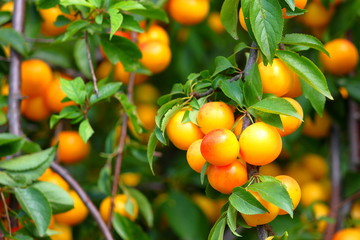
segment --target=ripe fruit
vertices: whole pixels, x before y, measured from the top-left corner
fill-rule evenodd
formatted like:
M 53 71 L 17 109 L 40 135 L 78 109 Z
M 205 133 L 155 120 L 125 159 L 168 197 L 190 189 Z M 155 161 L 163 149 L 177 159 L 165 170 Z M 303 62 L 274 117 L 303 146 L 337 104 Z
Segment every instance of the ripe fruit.
M 229 164 L 236 160 L 236 159 L 239 154 L 239 143 L 234 133 L 227 129 L 221 128 L 223 129 L 217 129 L 213 130 L 205 135 L 201 143 L 201 153 L 206 160 L 208 162 L 213 165 L 218 166 L 224 166 Z
M 262 122 L 258 122 L 251 125 L 244 130 L 240 136 L 239 143 L 240 141 L 240 153 L 242 158 L 248 163 L 254 165 L 261 166 L 269 163 L 275 160 L 279 155 L 281 151 L 282 147 L 282 140 L 279 134 L 275 128 Z
M 326 8 L 321 4 L 315 2 L 311 2 L 307 5 L 306 10 L 308 11 L 304 14 L 298 17 L 298 20 L 308 27 L 315 28 L 324 27 L 328 25 L 334 12 L 334 8 L 330 7 L 329 9 Z
M 249 226 L 253 226 L 262 225 L 270 222 L 275 219 L 278 214 L 279 210 L 279 208 L 273 204 L 264 200 L 257 192 L 249 191 L 261 204 L 264 208 L 268 210 L 268 212 L 260 214 L 250 215 L 245 214 L 241 214 L 245 221 Z
M 330 211 L 328 206 L 326 204 L 322 203 L 315 203 L 313 207 L 313 211 L 315 219 L 319 221 L 317 223 L 316 225 L 317 229 L 315 229 L 319 232 L 324 232 L 324 229 L 325 231 L 327 225 L 327 221 L 323 220 L 319 220 L 320 218 L 328 216 Z
M 193 200 L 200 208 L 212 224 L 213 223 L 219 218 L 220 212 L 218 206 L 218 202 L 215 200 L 209 198 L 201 194 L 195 194 L 190 197 L 193 199 Z
M 21 74 L 22 94 L 30 97 L 42 95 L 46 88 L 48 84 L 52 81 L 53 77 L 52 75 L 52 71 L 49 65 L 43 61 L 38 59 L 29 59 L 31 60 L 26 60 L 22 62 L 21 67 Z
M 12 1 L 8 1 L 10 2 L 6 2 L 1 6 L 0 11 L 7 11 L 11 13 L 13 13 L 14 7 L 14 2 Z
M 59 76 L 50 83 L 49 84 L 44 94 L 45 103 L 49 110 L 50 110 L 57 113 L 61 111 L 64 107 L 76 104 L 73 101 L 61 102 L 66 96 L 65 92 L 61 89 L 60 81 L 60 77 L 70 80 L 71 78 L 65 75 L 61 75 L 63 76 Z
M 281 175 L 274 177 L 282 182 L 281 183 L 285 185 L 287 192 L 288 192 L 293 204 L 293 210 L 297 207 L 300 201 L 301 197 L 301 190 L 299 185 L 296 180 L 286 175 Z M 286 212 L 282 209 L 280 209 L 278 214 L 281 215 L 289 214 Z
M 304 121 L 303 134 L 310 137 L 315 138 L 323 138 L 329 135 L 329 131 L 331 126 L 331 119 L 328 114 L 324 112 L 322 117 L 320 117 L 317 113 L 315 116 L 313 121 L 309 116 L 306 117 Z
M 155 104 L 157 100 L 160 96 L 160 91 L 154 86 L 148 83 L 144 83 L 136 86 L 135 85 L 134 92 L 134 100 L 135 104 L 144 103 L 150 103 Z
M 222 193 L 226 194 L 230 194 L 235 187 L 240 186 L 247 182 L 248 179 L 246 167 L 238 161 L 235 161 L 230 164 L 225 166 L 216 166 L 210 165 L 207 170 L 207 174 L 208 180 L 211 186 L 216 190 Z
M 307 171 L 311 173 L 315 179 L 322 179 L 327 176 L 328 170 L 328 165 L 326 161 L 322 156 L 315 154 L 307 154 L 301 158 L 301 163 L 307 170 Z
M 88 153 L 89 155 L 90 148 L 89 144 L 85 143 L 80 136 L 77 131 L 63 131 L 59 133 L 59 134 L 52 142 L 54 145 L 59 140 L 59 144 L 57 152 L 58 157 L 60 162 L 71 164 L 76 163 L 82 160 L 87 157 Z
M 352 206 L 350 211 L 350 215 L 353 220 L 360 220 L 360 203 L 359 201 L 355 201 Z
M 168 11 L 171 17 L 176 21 L 181 24 L 188 25 L 194 25 L 199 23 L 205 19 L 209 11 L 210 6 L 209 1 L 210 0 L 170 0 L 168 3 Z
M 280 115 L 280 118 L 283 125 L 283 128 L 284 130 L 277 128 L 277 130 L 281 136 L 286 136 L 296 131 L 300 126 L 302 122 L 301 120 L 297 118 L 292 116 Z M 283 98 L 286 100 L 293 106 L 300 117 L 303 118 L 303 111 L 301 105 L 295 100 L 291 98 Z
M 140 122 L 145 129 L 150 131 L 154 129 L 156 125 L 155 121 L 155 117 L 157 113 L 158 108 L 155 106 L 151 104 L 146 104 L 142 103 L 144 104 L 138 104 L 136 107 L 136 113 Z
M 54 224 L 54 225 L 51 229 L 59 233 L 50 236 L 51 240 L 71 240 L 73 239 L 72 234 L 72 228 L 70 226 L 58 224 Z
M 285 97 L 294 98 L 298 97 L 302 95 L 302 91 L 301 84 L 299 77 L 294 73 L 293 74 L 293 82 L 292 86 L 291 86 L 289 91 L 284 95 L 283 96 Z
M 295 7 L 302 9 L 304 9 L 307 3 L 307 0 L 296 0 L 294 1 Z M 282 15 L 284 19 L 289 19 L 294 17 L 296 16 L 287 16 L 286 13 L 286 8 L 283 8 L 282 11 Z
M 103 79 L 107 77 L 108 77 L 112 70 L 114 66 L 113 66 L 111 62 L 107 60 L 103 60 L 102 63 L 101 61 L 97 67 L 95 74 L 98 79 Z
M 318 201 L 326 201 L 328 198 L 329 194 L 326 192 L 321 184 L 322 183 L 319 183 L 314 181 L 310 181 L 312 182 L 305 183 L 302 187 L 302 193 L 301 202 L 304 206 L 308 206 L 312 204 L 313 202 Z
M 39 12 L 43 20 L 42 24 L 41 25 L 41 33 L 46 36 L 56 36 L 66 31 L 68 25 L 61 26 L 59 27 L 55 25 L 55 23 L 57 19 L 60 15 L 62 15 L 71 20 L 75 20 L 74 16 L 70 14 L 65 14 L 60 10 L 59 6 L 49 8 L 45 9 L 40 9 Z
M 236 116 L 235 123 L 234 122 L 235 126 L 233 131 L 234 133 L 237 137 L 240 136 L 240 135 L 242 131 L 243 123 L 243 119 L 242 117 L 244 116 L 240 115 L 237 118 Z
M 245 20 L 244 15 L 242 9 L 243 8 L 240 8 L 239 13 L 239 21 L 242 28 L 246 31 L 248 31 Z
M 182 110 L 178 112 L 170 119 L 170 120 L 166 128 L 166 132 L 171 142 L 178 148 L 182 150 L 187 150 L 192 143 L 197 140 L 203 138 L 203 134 L 200 130 L 198 126 L 197 126 L 191 122 L 182 123 L 182 120 L 186 110 Z
M 165 44 L 158 41 L 149 41 L 139 44 L 139 45 L 142 55 L 140 62 L 154 74 L 159 73 L 166 69 L 170 63 L 171 61 L 171 51 L 169 46 Z
M 121 182 L 122 182 L 126 185 L 131 187 L 135 187 L 140 184 L 141 179 L 141 175 L 139 173 L 129 172 L 125 172 L 127 173 L 122 173 L 120 176 Z
M 70 188 L 68 183 L 58 174 L 54 172 L 53 172 L 49 169 L 37 180 L 42 181 L 43 181 L 52 183 L 62 188 L 66 191 L 69 191 Z
M 125 71 L 124 67 L 121 62 L 119 62 L 115 65 L 114 76 L 115 80 L 121 81 L 122 83 L 127 84 L 129 83 L 130 77 L 130 73 Z M 136 74 L 135 79 L 135 84 L 139 84 L 147 80 L 148 76 L 143 74 Z
M 199 173 L 201 173 L 202 168 L 206 161 L 202 154 L 201 155 L 201 150 L 200 146 L 201 146 L 202 139 L 198 139 L 191 144 L 187 151 L 186 158 L 189 165 L 193 170 Z
M 124 194 L 119 194 L 115 196 L 114 201 L 114 212 L 128 218 L 133 221 L 137 218 L 139 209 L 138 210 L 138 205 L 134 198 L 128 196 Z M 111 201 L 111 197 L 107 197 L 101 202 L 100 207 L 100 213 L 105 222 L 109 222 L 109 214 Z
M 342 75 L 347 74 L 353 71 L 356 67 L 358 63 L 359 59 L 359 53 L 357 49 L 354 44 L 350 41 L 342 38 L 338 38 L 331 41 L 325 44 L 325 48 L 329 53 L 330 57 L 323 53 L 320 53 L 320 60 L 324 66 L 325 70 L 332 74 L 337 75 Z
M 263 89 L 263 93 L 270 93 L 275 95 L 279 97 L 285 95 L 290 89 L 293 83 L 293 72 L 279 59 L 273 59 L 272 65 L 268 64 L 266 67 L 262 61 L 258 65 L 262 83 Z
M 215 129 L 216 129 L 222 128 L 231 129 L 234 124 L 234 115 L 233 111 L 230 107 L 230 106 L 223 102 L 209 102 L 205 104 L 199 109 L 197 120 L 199 126 L 201 130 L 204 134 L 206 134 Z
M 302 186 L 306 183 L 311 181 L 315 179 L 314 178 L 312 174 L 303 166 L 298 162 L 292 162 L 285 170 L 285 174 L 290 176 L 296 180 L 299 184 L 301 186 Z
M 47 119 L 50 115 L 51 114 L 49 109 L 46 104 L 44 99 L 43 96 L 35 96 L 22 100 L 21 105 L 21 113 L 27 118 L 33 121 L 41 121 Z
M 165 29 L 158 25 L 154 24 L 150 26 L 148 30 L 138 35 L 138 44 L 140 44 L 151 41 L 157 41 L 162 43 L 166 45 L 169 45 L 170 40 L 169 39 L 168 33 L 165 30 Z
M 356 228 L 345 228 L 347 229 L 343 229 L 335 233 L 335 234 L 332 239 L 333 240 L 356 240 L 360 239 L 360 230 Z
M 74 208 L 66 212 L 54 215 L 56 222 L 67 225 L 72 225 L 70 226 L 76 225 L 84 221 L 88 214 L 88 210 L 87 208 L 81 199 L 75 191 L 71 190 L 67 193 L 73 198 L 74 204 Z
M 208 24 L 213 31 L 219 34 L 223 33 L 225 30 L 225 29 L 221 21 L 219 12 L 213 12 L 209 15 L 208 20 Z

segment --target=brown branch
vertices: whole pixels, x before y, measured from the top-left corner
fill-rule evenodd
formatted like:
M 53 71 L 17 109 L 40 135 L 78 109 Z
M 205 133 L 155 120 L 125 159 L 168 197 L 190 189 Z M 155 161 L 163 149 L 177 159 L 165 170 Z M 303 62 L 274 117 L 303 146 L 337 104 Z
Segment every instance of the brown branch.
M 86 48 L 87 56 L 90 68 L 92 79 L 94 87 L 94 91 L 96 96 L 99 97 L 97 82 L 97 79 L 95 74 L 94 67 L 92 60 L 90 48 L 88 39 L 88 35 L 87 31 L 84 31 L 84 36 Z
M 358 135 L 359 131 L 358 125 L 359 115 L 359 110 L 357 105 L 353 100 L 349 99 L 348 106 L 348 132 L 350 148 L 350 170 L 355 171 L 359 168 L 359 139 Z
M 10 62 L 12 61 L 8 58 L 1 56 L 0 57 L 0 61 L 6 62 Z
M 246 77 L 248 75 L 250 70 L 252 67 L 256 62 L 258 57 L 258 52 L 257 45 L 254 41 L 251 46 L 249 58 L 247 62 L 243 72 Z
M 36 43 L 52 43 L 56 40 L 54 39 L 46 39 L 42 38 L 42 39 L 37 38 L 33 38 L 25 37 L 25 41 L 27 42 Z
M 111 220 L 113 215 L 114 205 L 114 199 L 117 194 L 119 181 L 120 179 L 121 168 L 123 157 L 123 156 L 127 134 L 127 127 L 128 117 L 125 111 L 122 116 L 122 126 L 119 144 L 118 154 L 116 159 L 114 177 L 113 181 L 112 190 L 111 202 L 109 212 L 108 228 L 111 229 L 112 223 L 111 225 Z M 133 94 L 136 74 L 133 72 L 131 72 L 129 77 L 129 81 L 127 89 L 127 97 L 128 99 L 132 104 L 133 100 Z M 131 34 L 132 40 L 135 44 L 137 41 L 137 33 L 133 32 Z
M 9 233 L 10 237 L 12 235 L 11 226 L 11 222 L 8 210 L 8 208 L 3 192 L 1 192 L 1 197 L 3 205 L 5 212 L 7 223 L 8 223 Z
M 95 205 L 92 202 L 86 193 L 76 180 L 67 172 L 68 171 L 54 161 L 51 165 L 51 169 L 55 172 L 59 174 L 77 193 L 82 200 L 97 223 L 98 223 L 99 227 L 103 234 L 106 240 L 113 240 L 111 233 L 108 229 L 99 212 Z
M 338 207 L 341 202 L 341 185 L 340 162 L 340 129 L 338 125 L 334 123 L 331 136 L 331 179 L 332 187 L 331 196 L 330 209 L 330 213 L 329 217 L 336 220 L 339 214 Z M 324 240 L 331 240 L 337 228 L 337 220 L 333 223 L 328 223 L 326 230 L 324 236 L 325 234 Z

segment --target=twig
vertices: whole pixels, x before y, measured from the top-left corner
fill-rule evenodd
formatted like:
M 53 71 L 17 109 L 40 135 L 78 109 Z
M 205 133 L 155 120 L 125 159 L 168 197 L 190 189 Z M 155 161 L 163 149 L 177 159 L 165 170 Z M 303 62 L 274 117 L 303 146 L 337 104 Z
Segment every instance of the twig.
M 25 37 L 25 41 L 27 42 L 36 43 L 52 43 L 56 40 L 54 39 L 46 39 L 42 38 L 42 39 L 37 38 L 33 38 Z
M 99 97 L 97 82 L 97 78 L 96 77 L 92 60 L 91 53 L 89 45 L 88 36 L 87 31 L 84 31 L 84 36 L 86 48 L 87 56 L 90 68 L 92 79 L 94 87 L 94 91 L 96 96 Z
M 119 142 L 119 147 L 118 154 L 116 159 L 114 176 L 112 188 L 111 205 L 110 203 L 109 215 L 108 228 L 111 229 L 111 220 L 113 215 L 114 205 L 114 199 L 117 194 L 118 186 L 120 178 L 121 168 L 122 163 L 123 155 L 127 133 L 127 127 L 128 117 L 126 113 L 127 112 L 124 112 L 122 118 L 122 125 L 121 134 Z M 133 72 L 131 72 L 129 77 L 129 81 L 127 89 L 127 97 L 128 99 L 132 104 L 133 100 L 133 93 L 135 81 L 136 74 Z M 133 42 L 137 42 L 137 33 L 133 32 L 131 34 L 132 40 Z
M 95 205 L 92 202 L 86 193 L 83 189 L 78 183 L 65 169 L 55 162 L 54 161 L 51 165 L 51 169 L 55 172 L 59 174 L 77 193 L 84 203 L 89 210 L 96 222 L 98 223 L 99 227 L 103 234 L 106 240 L 113 240 L 111 233 L 108 229 L 99 212 Z
M 10 236 L 12 235 L 11 226 L 10 215 L 9 217 L 8 207 L 6 203 L 6 202 L 3 192 L 1 192 L 1 197 L 3 204 L 4 210 L 5 208 L 5 213 L 8 225 L 9 230 L 9 234 Z
M 331 193 L 330 212 L 330 218 L 337 219 L 338 217 L 338 206 L 340 205 L 341 201 L 340 197 L 341 193 L 341 186 L 340 163 L 340 129 L 338 125 L 334 123 L 331 138 L 331 177 L 332 189 Z M 331 240 L 333 236 L 336 231 L 337 221 L 333 223 L 328 223 L 325 233 L 325 240 Z
M 246 77 L 248 75 L 250 70 L 254 64 L 255 64 L 257 60 L 258 54 L 257 44 L 254 41 L 251 46 L 249 58 L 243 72 Z

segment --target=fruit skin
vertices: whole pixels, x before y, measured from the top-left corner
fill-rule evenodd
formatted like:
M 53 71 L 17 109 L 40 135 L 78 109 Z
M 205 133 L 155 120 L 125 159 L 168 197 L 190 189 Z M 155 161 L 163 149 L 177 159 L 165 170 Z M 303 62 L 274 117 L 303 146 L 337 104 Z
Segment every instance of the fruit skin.
M 156 87 L 149 83 L 144 83 L 136 86 L 135 85 L 134 92 L 134 103 L 137 104 L 144 103 L 148 103 L 155 104 L 157 100 L 160 96 L 160 92 Z
M 323 53 L 320 53 L 320 59 L 326 71 L 332 74 L 337 75 L 342 75 L 350 73 L 354 71 L 359 61 L 359 54 L 358 50 L 352 42 L 346 39 L 342 38 L 338 38 L 331 41 L 325 44 L 325 48 L 329 53 L 330 57 Z
M 225 32 L 225 29 L 221 21 L 219 12 L 213 12 L 209 15 L 208 20 L 208 24 L 212 30 L 218 34 L 221 34 Z
M 50 236 L 51 240 L 71 240 L 73 239 L 72 234 L 72 228 L 69 226 L 56 223 L 51 229 L 59 233 Z
M 138 210 L 138 205 L 134 198 L 128 196 L 124 194 L 119 194 L 115 196 L 114 201 L 114 212 L 115 212 L 130 219 L 131 221 L 135 221 L 136 217 L 137 219 L 139 208 Z M 101 202 L 100 207 L 100 213 L 104 221 L 107 222 L 109 221 L 109 212 L 111 201 L 111 197 L 107 197 Z M 126 206 L 128 200 L 129 202 L 132 206 L 131 208 L 133 212 L 128 212 L 128 210 Z
M 26 60 L 22 62 L 21 67 L 21 82 L 22 94 L 29 97 L 38 96 L 42 95 L 46 88 L 48 84 L 52 81 L 53 77 L 52 71 L 49 65 L 45 62 L 39 59 L 29 59 L 31 60 Z
M 68 25 L 66 25 L 58 27 L 53 23 L 55 23 L 58 16 L 63 15 L 71 20 L 75 20 L 74 16 L 70 14 L 65 14 L 60 10 L 59 6 L 55 6 L 47 9 L 39 9 L 39 12 L 43 20 L 41 24 L 41 33 L 46 36 L 56 36 L 65 32 L 67 28 Z
M 239 143 L 234 133 L 227 129 L 221 128 L 223 129 L 217 129 L 213 130 L 205 135 L 201 143 L 201 153 L 206 160 L 208 162 L 213 165 L 218 166 L 224 166 L 229 164 L 236 160 L 236 159 L 239 154 L 240 146 L 239 148 Z
M 241 132 L 242 132 L 243 122 L 243 117 L 242 115 L 238 115 L 240 116 L 236 117 L 234 125 L 235 124 L 236 124 L 233 131 L 234 133 L 237 137 L 240 136 Z
M 331 8 L 327 9 L 321 4 L 314 2 L 310 2 L 307 6 L 306 8 L 307 12 L 297 18 L 300 22 L 309 27 L 314 28 L 318 28 L 327 26 L 331 19 L 334 12 L 334 8 L 330 7 Z
M 115 80 L 117 80 L 125 84 L 128 84 L 130 79 L 130 73 L 125 71 L 125 69 L 122 63 L 120 62 L 118 62 L 115 66 L 114 72 L 114 76 Z M 148 76 L 143 74 L 136 74 L 134 83 L 137 84 L 139 84 L 147 80 Z
M 154 74 L 159 73 L 165 70 L 169 65 L 171 61 L 172 56 L 171 51 L 169 46 L 165 44 L 158 41 L 150 41 L 139 44 L 139 45 L 142 55 L 140 62 Z
M 62 188 L 66 191 L 69 191 L 70 189 L 70 187 L 68 183 L 58 174 L 54 172 L 52 172 L 49 168 L 49 172 L 48 170 L 37 180 L 42 181 L 49 182 L 54 184 Z
M 302 9 L 304 9 L 307 3 L 307 0 L 296 0 L 294 1 L 295 7 Z M 294 17 L 296 16 L 286 16 L 286 8 L 283 8 L 282 11 L 282 15 L 284 19 L 289 19 Z
M 303 134 L 310 137 L 315 138 L 323 138 L 328 136 L 329 134 L 330 129 L 332 122 L 331 124 L 331 119 L 328 114 L 324 112 L 322 117 L 316 114 L 314 118 L 314 120 L 312 120 L 309 116 L 305 117 L 303 130 Z
M 210 165 L 207 170 L 207 174 L 208 180 L 211 186 L 216 190 L 222 193 L 226 194 L 230 194 L 235 187 L 240 186 L 247 182 L 248 179 L 246 167 L 239 161 L 235 161 L 229 165 L 223 166 L 216 166 Z
M 333 240 L 356 240 L 360 239 L 360 230 L 356 228 L 345 228 L 347 229 L 343 229 L 335 233 L 335 234 L 332 239 Z
M 206 161 L 202 154 L 201 155 L 201 150 L 200 146 L 201 146 L 202 139 L 198 139 L 191 144 L 187 151 L 186 158 L 189 165 L 193 170 L 199 173 L 201 173 L 203 167 L 206 162 Z
M 74 131 L 61 131 L 58 136 L 52 141 L 53 145 L 59 140 L 59 144 L 57 154 L 60 162 L 71 164 L 76 163 L 86 158 L 90 151 L 90 147 L 89 144 L 85 143 L 80 136 L 78 132 Z
M 182 120 L 186 110 L 182 110 L 178 112 L 170 119 L 170 120 L 166 128 L 166 132 L 171 142 L 178 148 L 182 150 L 187 150 L 191 144 L 195 141 L 199 139 L 202 139 L 204 135 L 203 134 L 200 130 L 198 126 L 197 126 L 191 122 L 182 123 Z
M 258 65 L 262 83 L 263 93 L 270 93 L 280 97 L 286 94 L 290 90 L 293 83 L 293 72 L 279 59 L 273 59 L 272 65 L 268 64 L 266 67 L 262 61 Z
M 199 23 L 205 19 L 209 11 L 210 7 L 209 0 L 170 0 L 168 3 L 168 11 L 171 17 L 176 21 L 181 24 L 186 25 L 194 25 Z
M 0 11 L 7 11 L 11 13 L 13 13 L 14 7 L 14 2 L 12 1 L 10 1 L 5 3 L 1 6 Z
M 231 129 L 234 124 L 234 115 L 233 111 L 230 107 L 230 106 L 223 102 L 209 102 L 205 104 L 199 109 L 197 120 L 199 126 L 201 130 L 204 134 L 206 134 L 215 129 L 216 129 L 222 128 Z
M 289 91 L 284 95 L 282 96 L 292 98 L 296 98 L 302 95 L 302 89 L 300 80 L 298 76 L 294 73 L 293 74 L 293 82 L 292 86 L 291 86 Z
M 303 206 L 308 206 L 315 202 L 316 201 L 324 201 L 328 200 L 329 194 L 329 193 L 325 191 L 323 186 L 319 182 L 311 181 L 312 182 L 305 183 L 302 187 L 302 193 L 301 202 Z
M 282 140 L 279 134 L 275 128 L 262 122 L 258 122 L 251 125 L 244 130 L 240 136 L 239 142 L 240 144 L 240 153 L 242 158 L 248 163 L 253 165 L 260 166 L 267 164 L 275 160 L 279 155 L 281 151 L 282 147 Z
M 165 29 L 158 25 L 154 24 L 150 26 L 148 30 L 138 35 L 138 44 L 141 44 L 150 41 L 157 41 L 162 43 L 166 45 L 169 45 L 170 42 L 168 34 Z
M 131 187 L 135 187 L 138 186 L 141 180 L 141 174 L 133 172 L 125 172 L 127 173 L 122 173 L 120 176 L 121 182 L 122 182 L 126 185 Z
M 220 210 L 218 206 L 219 204 L 216 200 L 209 198 L 201 194 L 195 194 L 191 196 L 192 200 L 197 204 L 209 220 L 212 223 L 216 222 L 216 221 L 220 215 Z
M 326 161 L 322 156 L 315 154 L 307 154 L 303 156 L 301 160 L 301 163 L 307 170 L 309 172 L 313 175 L 314 179 L 318 179 L 318 180 L 322 179 L 326 177 L 329 169 L 328 165 Z
M 315 219 L 318 220 L 317 224 L 316 229 L 318 232 L 324 232 L 328 223 L 327 221 L 323 220 L 319 220 L 320 218 L 328 216 L 330 211 L 329 207 L 326 204 L 322 203 L 315 203 L 313 206 L 313 211 Z
M 73 198 L 74 202 L 74 208 L 66 212 L 54 215 L 56 222 L 63 224 L 72 226 L 80 223 L 84 221 L 88 214 L 88 210 L 84 203 L 83 203 L 81 199 L 75 191 L 71 190 L 67 193 Z
M 242 28 L 246 31 L 248 31 L 245 20 L 244 15 L 242 9 L 243 8 L 240 8 L 239 13 L 239 21 Z
M 289 176 L 285 175 L 280 175 L 275 177 L 277 179 L 283 184 L 285 185 L 287 192 L 288 192 L 293 204 L 293 210 L 297 207 L 301 199 L 301 189 L 299 185 L 296 180 Z M 289 214 L 286 212 L 282 209 L 280 209 L 278 215 L 282 215 Z
M 113 66 L 111 62 L 107 60 L 104 60 L 98 64 L 95 74 L 98 79 L 103 79 L 107 77 L 108 77 L 112 70 L 114 66 Z
M 26 118 L 36 122 L 42 121 L 46 119 L 50 116 L 51 112 L 47 105 L 43 96 L 35 96 L 22 100 L 21 105 L 21 112 Z
M 282 122 L 284 131 L 278 128 L 277 129 L 277 130 L 281 136 L 286 136 L 294 132 L 299 128 L 303 121 L 297 118 L 296 117 L 283 115 L 281 113 L 280 118 Z M 303 111 L 301 105 L 295 100 L 291 98 L 284 97 L 283 99 L 287 100 L 295 109 L 301 118 L 303 118 Z
M 352 206 L 350 211 L 350 215 L 353 220 L 360 220 L 360 203 L 359 201 L 355 201 Z
M 279 208 L 273 204 L 264 200 L 257 192 L 249 191 L 268 211 L 268 212 L 260 214 L 250 215 L 245 214 L 241 213 L 241 214 L 245 221 L 249 226 L 253 226 L 262 225 L 270 222 L 275 219 L 278 214 L 279 210 Z

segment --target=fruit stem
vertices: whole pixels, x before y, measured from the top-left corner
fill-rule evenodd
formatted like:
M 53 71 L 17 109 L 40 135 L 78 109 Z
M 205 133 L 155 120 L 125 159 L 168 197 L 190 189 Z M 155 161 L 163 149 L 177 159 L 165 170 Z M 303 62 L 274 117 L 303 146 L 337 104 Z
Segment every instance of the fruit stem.
M 340 127 L 335 123 L 332 130 L 331 137 L 331 182 L 332 188 L 331 192 L 330 213 L 329 217 L 335 220 L 333 223 L 328 223 L 325 233 L 325 237 L 324 240 L 331 240 L 337 228 L 337 219 L 339 216 L 339 211 L 338 207 L 341 201 L 341 185 L 340 162 Z

